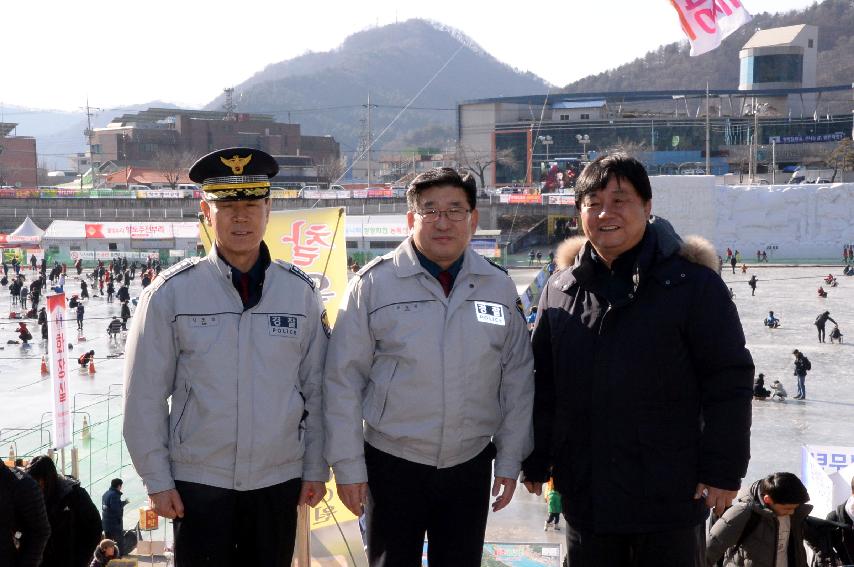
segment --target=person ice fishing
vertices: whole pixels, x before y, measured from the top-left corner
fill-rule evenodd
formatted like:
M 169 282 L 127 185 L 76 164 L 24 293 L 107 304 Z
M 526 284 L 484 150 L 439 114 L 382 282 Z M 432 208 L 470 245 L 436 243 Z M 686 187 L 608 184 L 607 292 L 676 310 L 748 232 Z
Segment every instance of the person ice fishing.
M 769 311 L 768 315 L 764 321 L 764 325 L 770 328 L 778 328 L 780 325 L 780 319 L 775 316 L 773 311 Z

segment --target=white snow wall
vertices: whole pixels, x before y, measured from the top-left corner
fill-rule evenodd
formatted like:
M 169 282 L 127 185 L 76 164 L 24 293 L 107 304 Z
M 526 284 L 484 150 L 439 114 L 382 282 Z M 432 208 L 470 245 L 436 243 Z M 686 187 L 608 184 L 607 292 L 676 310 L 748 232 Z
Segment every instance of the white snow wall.
M 722 256 L 727 247 L 739 250 L 744 260 L 755 259 L 756 250 L 766 250 L 770 259 L 782 260 L 841 259 L 843 245 L 854 243 L 854 183 L 790 185 L 716 186 L 713 176 L 656 176 L 651 178 L 653 193 L 652 213 L 669 220 L 680 235 L 698 234 L 712 241 Z

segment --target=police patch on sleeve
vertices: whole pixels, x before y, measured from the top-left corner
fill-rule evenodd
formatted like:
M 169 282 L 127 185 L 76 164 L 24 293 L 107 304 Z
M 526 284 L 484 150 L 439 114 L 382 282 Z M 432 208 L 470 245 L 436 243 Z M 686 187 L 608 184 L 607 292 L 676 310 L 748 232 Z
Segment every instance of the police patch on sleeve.
M 298 317 L 286 315 L 270 315 L 268 329 L 271 336 L 291 337 L 295 338 L 299 336 L 299 324 Z
M 329 324 L 328 316 L 326 308 L 324 309 L 321 315 L 321 324 L 325 334 L 326 334 L 327 338 L 331 338 L 331 328 Z
M 501 304 L 479 301 L 474 301 L 477 319 L 480 322 L 496 325 L 505 326 L 505 319 L 504 308 Z

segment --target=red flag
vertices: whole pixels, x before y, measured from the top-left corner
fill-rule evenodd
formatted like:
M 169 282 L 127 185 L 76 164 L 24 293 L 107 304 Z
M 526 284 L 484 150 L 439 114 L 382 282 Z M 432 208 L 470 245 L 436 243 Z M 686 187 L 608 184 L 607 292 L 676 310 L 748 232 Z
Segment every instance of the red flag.
M 86 238 L 104 238 L 103 231 L 103 224 L 88 224 L 88 222 L 85 226 L 85 234 Z

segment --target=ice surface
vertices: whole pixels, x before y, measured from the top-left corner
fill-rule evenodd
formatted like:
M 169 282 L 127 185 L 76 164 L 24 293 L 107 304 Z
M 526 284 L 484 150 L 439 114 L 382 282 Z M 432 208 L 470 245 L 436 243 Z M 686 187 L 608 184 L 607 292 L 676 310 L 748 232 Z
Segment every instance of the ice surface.
M 840 286 L 828 289 L 828 299 L 819 299 L 815 292 L 830 268 L 762 266 L 734 275 L 725 270 L 723 278 L 736 293 L 735 300 L 758 372 L 766 374 L 766 384 L 779 378 L 792 396 L 796 392 L 791 351 L 797 347 L 809 357 L 814 367 L 807 377 L 807 402 L 753 402 L 752 456 L 747 482 L 779 469 L 800 473 L 800 447 L 805 444 L 853 445 L 854 434 L 854 278 L 842 277 L 840 268 L 834 268 Z M 92 427 L 92 441 L 82 442 L 79 437 L 83 414 L 75 415 L 76 444 L 80 448 L 82 480 L 97 502 L 115 475 L 125 479 L 124 491 L 133 502 L 127 509 L 126 524 L 132 526 L 136 509 L 144 500 L 144 492 L 119 439 L 121 396 L 105 401 L 107 392 L 120 393 L 123 359 L 106 357 L 121 352 L 121 345 L 110 348 L 105 328 L 111 315 L 119 313 L 120 303 L 107 304 L 102 298 L 92 298 L 87 304 L 85 328 L 86 343 L 75 343 L 71 354 L 75 359 L 84 349 L 95 348 L 97 371 L 94 377 L 74 370 L 70 378 L 78 409 L 88 412 Z M 39 368 L 43 348 L 37 340 L 30 349 L 3 343 L 14 336 L 15 321 L 4 318 L 0 322 L 0 414 L 0 454 L 7 454 L 9 443 L 2 441 L 15 433 L 8 428 L 37 426 L 43 418 L 50 429 L 51 381 L 40 377 Z M 528 494 L 520 485 L 509 508 L 490 516 L 486 539 L 506 541 L 561 541 L 562 534 L 542 531 L 546 507 L 543 499 Z M 815 316 L 826 308 L 839 323 L 847 341 L 843 345 L 818 344 L 813 323 Z M 782 328 L 771 331 L 761 324 L 769 309 L 782 319 Z M 511 270 L 518 286 L 527 283 L 536 272 L 532 270 Z M 19 454 L 38 444 L 38 433 L 19 441 Z M 755 298 L 751 296 L 747 281 L 755 273 L 759 280 Z M 66 287 L 69 293 L 79 292 L 78 281 L 72 277 Z M 9 296 L 0 297 L 1 314 L 8 314 Z M 107 441 L 107 409 L 110 413 L 109 449 L 102 449 Z M 138 277 L 131 290 L 132 297 L 139 294 Z M 41 336 L 32 320 L 33 336 Z M 69 336 L 75 338 L 73 321 Z
M 728 247 L 739 250 L 745 259 L 755 258 L 756 250 L 766 250 L 770 259 L 841 259 L 843 244 L 854 243 L 854 183 L 792 185 L 714 186 L 715 178 L 708 176 L 658 176 L 651 179 L 653 187 L 653 213 L 669 220 L 681 235 L 698 234 L 711 240 L 721 252 Z

